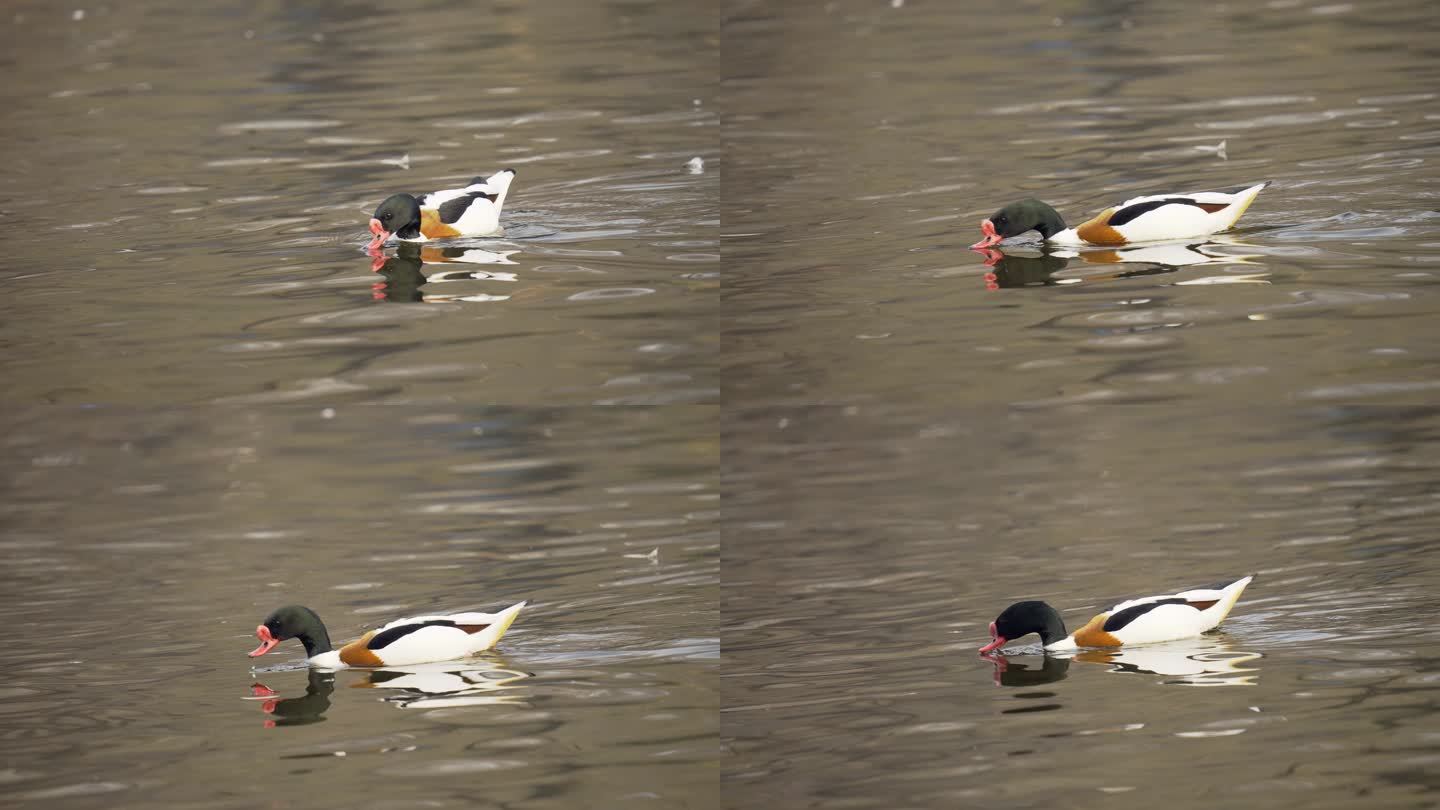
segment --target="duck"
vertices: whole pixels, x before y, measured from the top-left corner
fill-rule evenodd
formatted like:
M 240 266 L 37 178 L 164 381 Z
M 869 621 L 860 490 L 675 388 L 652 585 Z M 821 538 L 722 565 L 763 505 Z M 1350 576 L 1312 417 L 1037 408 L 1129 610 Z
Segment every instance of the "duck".
M 376 250 L 392 237 L 403 242 L 422 242 L 431 239 L 465 236 L 494 236 L 504 234 L 499 224 L 499 217 L 509 188 L 516 174 L 515 170 L 506 168 L 486 177 L 477 175 L 463 188 L 437 191 L 416 196 L 404 193 L 393 194 L 380 202 L 368 224 L 373 237 L 368 249 Z
M 368 632 L 337 650 L 333 648 L 326 627 L 316 612 L 302 605 L 289 605 L 274 610 L 255 631 L 262 644 L 248 654 L 252 658 L 266 654 L 284 640 L 296 638 L 305 646 L 308 665 L 330 669 L 366 667 L 401 666 L 455 660 L 490 649 L 496 645 L 528 602 L 522 601 L 494 614 L 473 612 L 444 615 L 428 615 L 398 619 Z
M 998 649 L 1008 642 L 1037 632 L 1046 651 L 1067 651 L 1085 648 L 1108 648 L 1161 642 L 1196 637 L 1217 627 L 1227 616 L 1255 575 L 1248 575 L 1231 582 L 1189 589 L 1171 595 L 1142 597 L 1122 602 L 1095 616 L 1072 634 L 1068 634 L 1059 613 L 1045 601 L 1031 600 L 1017 602 L 1006 608 L 990 625 L 991 642 L 980 648 L 982 656 Z
M 1233 191 L 1210 191 L 1135 197 L 1108 208 L 1075 228 L 1069 228 L 1052 206 L 1033 197 L 1006 205 L 980 224 L 984 237 L 970 248 L 983 249 L 1034 230 L 1046 241 L 1062 245 L 1116 247 L 1134 243 L 1186 239 L 1217 233 L 1232 228 L 1270 181 Z

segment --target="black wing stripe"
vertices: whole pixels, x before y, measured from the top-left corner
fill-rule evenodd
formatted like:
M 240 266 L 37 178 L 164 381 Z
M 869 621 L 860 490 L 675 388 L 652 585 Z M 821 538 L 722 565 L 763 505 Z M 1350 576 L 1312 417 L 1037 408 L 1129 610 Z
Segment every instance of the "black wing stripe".
M 437 208 L 442 223 L 449 224 L 458 221 L 475 198 L 467 194 L 444 202 Z
M 1163 604 L 1187 604 L 1184 599 L 1172 597 L 1129 607 L 1111 614 L 1106 620 L 1103 626 L 1104 632 L 1114 632 L 1124 627 L 1142 615 Z
M 473 192 L 462 196 L 454 198 L 440 205 L 438 211 L 442 223 L 452 224 L 458 221 L 473 202 L 477 199 L 486 199 L 493 202 L 498 198 L 498 194 L 489 194 Z
M 1165 198 L 1167 199 L 1149 201 L 1125 207 L 1117 211 L 1111 216 L 1106 224 L 1112 227 L 1120 226 L 1128 223 L 1148 212 L 1170 204 L 1192 205 L 1211 212 L 1206 205 L 1187 198 Z
M 379 650 L 391 644 L 399 639 L 424 627 L 431 626 L 445 626 L 456 627 L 455 622 L 450 620 L 432 620 L 421 623 L 408 624 L 386 630 L 376 634 L 367 642 L 366 647 L 371 650 Z

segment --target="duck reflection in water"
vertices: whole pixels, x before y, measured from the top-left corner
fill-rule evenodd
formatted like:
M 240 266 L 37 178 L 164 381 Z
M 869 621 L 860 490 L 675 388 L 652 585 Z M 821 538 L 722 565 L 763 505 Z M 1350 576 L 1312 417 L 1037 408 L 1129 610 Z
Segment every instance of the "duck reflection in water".
M 1258 668 L 1243 666 L 1261 658 L 1262 654 L 1233 649 L 1218 639 L 1188 639 L 1178 642 L 1108 649 L 1088 649 L 1072 653 L 1014 656 L 1025 662 L 1012 660 L 1001 652 L 981 654 L 995 666 L 994 679 L 996 686 L 1032 686 L 1061 680 L 1067 677 L 1071 661 L 1107 665 L 1110 673 L 1161 676 L 1165 684 L 1197 686 L 1254 686 L 1258 675 Z M 1038 668 L 1031 660 L 1041 658 Z
M 1038 656 L 1016 656 L 1026 661 L 1012 661 L 1002 653 L 981 653 L 981 657 L 994 664 L 994 681 L 996 686 L 1027 687 L 1055 682 L 1066 678 L 1070 664 L 1070 658 L 1066 656 L 1050 655 L 1039 656 L 1038 667 L 1030 660 Z
M 452 247 L 440 248 L 401 243 L 393 257 L 378 251 L 372 252 L 372 271 L 381 275 L 381 280 L 372 285 L 373 299 L 401 303 L 429 302 L 436 303 L 461 301 L 486 302 L 509 300 L 510 296 L 481 293 L 457 294 L 439 294 L 420 290 L 423 285 L 462 281 L 484 281 L 513 282 L 518 279 L 515 273 L 471 268 L 446 270 L 435 270 L 434 265 L 478 265 L 517 264 L 508 258 L 518 251 L 492 251 L 476 248 Z M 427 264 L 432 266 L 428 277 L 422 270 Z
M 453 662 L 390 667 L 370 671 L 368 681 L 354 684 L 354 688 L 368 688 L 394 690 L 394 694 L 387 695 L 382 699 L 401 708 L 440 708 L 466 706 L 523 705 L 524 694 L 514 688 L 522 681 L 529 678 L 530 674 L 485 661 L 469 661 L 460 666 Z
M 1212 240 L 1201 243 L 1162 243 L 1127 247 L 1081 250 L 1051 247 L 1039 244 L 973 249 L 985 257 L 985 266 L 991 269 L 984 276 L 987 289 L 1058 285 L 1132 278 L 1173 273 L 1184 267 L 1211 264 L 1253 265 L 1257 255 L 1220 252 L 1220 246 L 1241 244 L 1227 240 Z M 1176 282 L 1177 286 L 1231 283 L 1267 283 L 1264 273 L 1245 273 L 1197 278 Z
M 264 699 L 260 709 L 268 716 L 264 723 L 265 728 L 273 728 L 277 726 L 306 725 L 321 722 L 325 719 L 323 714 L 331 707 L 330 697 L 334 690 L 335 672 L 309 668 L 306 694 L 302 697 L 281 698 L 279 693 L 258 682 L 251 686 L 253 699 Z
M 343 677 L 363 676 L 355 682 L 347 684 L 348 688 L 393 690 L 380 698 L 402 709 L 472 706 L 525 705 L 523 692 L 516 689 L 517 685 L 532 675 L 492 661 L 469 660 L 461 662 L 447 662 L 344 672 Z M 262 700 L 261 709 L 266 715 L 265 728 L 321 723 L 331 706 L 337 672 L 309 667 L 305 695 L 283 699 L 278 692 L 259 682 L 252 685 L 252 698 Z

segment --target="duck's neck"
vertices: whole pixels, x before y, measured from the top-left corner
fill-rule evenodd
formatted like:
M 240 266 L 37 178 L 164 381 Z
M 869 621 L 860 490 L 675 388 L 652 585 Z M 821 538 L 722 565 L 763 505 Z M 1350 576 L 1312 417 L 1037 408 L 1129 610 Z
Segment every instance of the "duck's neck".
M 1041 203 L 1038 207 L 1039 220 L 1035 228 L 1045 240 L 1056 234 L 1067 229 L 1067 225 L 1055 209 L 1047 204 Z
M 313 657 L 320 654 L 331 651 L 333 648 L 327 633 L 322 626 L 317 637 L 310 634 L 304 634 L 296 637 L 305 645 L 307 657 Z
M 418 240 L 422 234 L 421 230 L 423 215 L 417 201 L 413 197 L 409 199 L 411 204 L 409 221 L 404 226 L 397 229 L 396 236 L 403 240 Z
M 309 619 L 295 636 L 305 646 L 307 657 L 311 657 L 328 652 L 333 649 L 327 630 L 318 616 L 313 611 L 309 611 Z
M 1058 612 L 1046 605 L 1044 623 L 1041 629 L 1037 631 L 1041 638 L 1043 646 L 1048 647 L 1058 642 L 1065 640 L 1069 635 Z M 1065 227 L 1062 222 L 1061 228 Z

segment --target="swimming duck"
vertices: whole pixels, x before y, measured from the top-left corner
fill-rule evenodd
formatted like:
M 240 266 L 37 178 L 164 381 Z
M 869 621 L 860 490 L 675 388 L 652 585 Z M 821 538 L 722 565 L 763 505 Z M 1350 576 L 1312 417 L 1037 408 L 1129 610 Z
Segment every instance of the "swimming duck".
M 1046 651 L 1058 651 L 1152 643 L 1194 637 L 1215 628 L 1224 620 L 1254 576 L 1250 575 L 1232 582 L 1191 589 L 1170 596 L 1148 596 L 1122 602 L 1092 618 L 1073 634 L 1067 634 L 1059 613 L 1045 602 L 1034 600 L 1017 602 L 1004 610 L 990 625 L 991 642 L 979 649 L 982 654 L 1001 648 L 1005 643 L 1033 632 L 1039 634 Z
M 459 659 L 491 648 L 497 643 L 527 603 L 523 601 L 497 613 L 464 613 L 448 615 L 429 615 L 395 620 L 362 636 L 337 650 L 333 649 L 325 626 L 315 611 L 303 606 L 291 605 L 274 610 L 255 631 L 262 644 L 248 655 L 253 658 L 267 653 L 283 640 L 298 638 L 305 647 L 309 665 L 328 668 L 399 666 Z
M 513 169 L 504 169 L 488 177 L 475 176 L 465 188 L 445 190 L 414 196 L 405 193 L 391 195 L 381 202 L 370 219 L 369 230 L 374 236 L 368 247 L 372 250 L 376 249 L 392 236 L 401 241 L 416 242 L 439 238 L 463 236 L 492 236 L 504 233 L 499 225 L 499 217 L 508 189 L 516 174 Z
M 1032 198 L 1009 204 L 981 223 L 984 238 L 970 247 L 977 249 L 988 247 L 1035 229 L 1047 241 L 1059 244 L 1083 246 L 1118 246 L 1139 242 L 1185 239 L 1216 233 L 1232 227 L 1264 188 L 1269 185 L 1268 181 L 1232 192 L 1205 192 L 1135 197 L 1109 208 L 1075 228 L 1069 228 L 1052 206 Z

